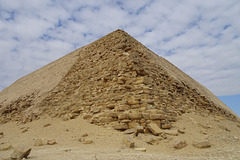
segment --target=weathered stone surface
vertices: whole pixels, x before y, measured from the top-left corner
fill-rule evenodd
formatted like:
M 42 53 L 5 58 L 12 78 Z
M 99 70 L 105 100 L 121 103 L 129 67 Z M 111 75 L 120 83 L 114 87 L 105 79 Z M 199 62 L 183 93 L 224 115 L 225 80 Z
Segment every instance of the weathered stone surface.
M 119 120 L 128 119 L 128 114 L 126 113 L 119 113 L 118 118 Z
M 129 99 L 127 102 L 127 104 L 132 105 L 140 104 L 139 103 L 139 101 L 135 99 Z
M 140 125 L 138 122 L 131 121 L 128 123 L 129 127 L 130 128 L 135 128 Z
M 132 129 L 128 129 L 123 132 L 126 134 L 132 134 L 136 132 L 136 129 L 134 128 L 130 128 Z
M 164 133 L 167 135 L 178 136 L 178 131 L 176 130 L 164 130 Z
M 24 158 L 27 158 L 29 155 L 31 151 L 31 148 L 22 146 L 18 147 L 17 146 L 14 150 L 14 151 L 11 156 L 10 158 L 13 160 L 20 160 Z
M 133 112 L 134 113 L 129 113 L 128 115 L 131 120 L 138 120 L 142 118 L 142 114 L 141 113 Z
M 100 117 L 99 120 L 99 122 L 106 123 L 108 123 L 113 121 L 115 120 L 111 117 Z
M 150 114 L 148 113 L 142 113 L 142 116 L 145 120 L 149 120 L 150 118 Z
M 91 114 L 83 114 L 83 118 L 86 119 L 91 119 L 93 115 Z
M 158 124 L 152 123 L 151 123 L 147 125 L 148 128 L 153 134 L 158 136 L 159 134 L 163 133 L 163 130 L 160 129 L 157 125 Z
M 128 124 L 124 123 L 119 123 L 121 124 L 117 124 L 112 127 L 116 130 L 124 130 L 129 129 L 129 128 Z
M 136 129 L 136 135 L 138 135 L 140 133 L 144 133 L 144 127 L 142 126 L 137 126 Z
M 166 117 L 164 115 L 160 114 L 150 114 L 150 120 L 164 120 Z
M 197 148 L 207 148 L 211 147 L 211 144 L 207 141 L 202 141 L 204 142 L 193 143 L 193 146 Z
M 167 119 L 168 121 L 172 122 L 176 122 L 177 118 L 176 120 L 176 117 L 172 116 L 168 116 Z
M 178 140 L 180 141 L 176 141 L 173 145 L 173 148 L 178 149 L 180 149 L 186 147 L 187 145 L 186 141 Z
M 153 145 L 156 145 L 160 143 L 158 142 L 162 139 L 159 137 L 154 137 L 150 135 L 147 137 L 146 136 L 146 140 L 145 138 L 146 143 Z
M 128 148 L 134 148 L 135 146 L 133 139 L 128 135 L 124 135 L 122 141 L 123 145 Z
M 172 127 L 171 124 L 167 123 L 168 124 L 162 124 L 161 127 L 163 129 L 170 129 Z

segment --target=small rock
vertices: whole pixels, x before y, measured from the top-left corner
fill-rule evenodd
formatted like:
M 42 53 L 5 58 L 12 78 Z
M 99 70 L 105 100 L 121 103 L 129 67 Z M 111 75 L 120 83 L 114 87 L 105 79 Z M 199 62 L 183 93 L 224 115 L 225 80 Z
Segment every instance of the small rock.
M 200 130 L 200 133 L 203 134 L 207 134 L 207 131 L 205 130 Z
M 24 147 L 23 146 L 15 148 L 14 152 L 12 153 L 11 158 L 13 160 L 20 160 L 24 158 L 27 158 L 31 151 L 31 148 L 27 147 Z
M 173 148 L 178 149 L 180 149 L 186 147 L 187 145 L 186 141 L 178 140 L 180 141 L 176 141 L 173 145 Z
M 43 140 L 41 139 L 36 139 L 34 143 L 34 146 L 42 146 L 43 144 Z
M 119 113 L 118 118 L 119 120 L 128 119 L 128 114 L 126 113 Z
M 162 124 L 161 127 L 163 129 L 170 129 L 172 127 L 171 124 Z
M 20 132 L 23 133 L 27 132 L 29 128 L 27 128 L 29 127 L 25 128 Z
M 8 144 L 6 144 L 0 147 L 0 151 L 5 151 L 9 150 L 13 148 L 12 145 Z
M 206 129 L 208 129 L 212 127 L 208 125 L 203 123 L 199 123 L 199 125 Z
M 89 139 L 85 139 L 83 142 L 83 144 L 92 144 L 93 142 L 93 140 Z
M 178 129 L 178 132 L 182 134 L 186 133 L 184 132 L 186 131 L 182 129 Z
M 211 144 L 209 142 L 205 141 L 203 142 L 197 143 L 193 143 L 193 146 L 199 148 L 207 148 L 211 147 Z
M 147 141 L 145 142 L 152 145 L 156 145 L 159 144 L 159 139 L 156 137 L 149 137 L 151 136 L 147 137 L 145 141 Z
M 94 116 L 91 114 L 85 114 L 87 113 L 83 114 L 83 119 L 90 119 Z
M 116 130 L 124 130 L 129 129 L 129 128 L 128 124 L 124 123 L 119 123 L 121 124 L 117 124 L 112 127 Z
M 3 132 L 0 132 L 0 139 L 3 138 L 4 134 L 3 136 Z
M 177 136 L 178 136 L 178 131 L 176 130 L 164 130 L 164 133 L 168 135 Z
M 134 148 L 134 143 L 132 138 L 128 135 L 124 135 L 123 138 L 122 142 L 124 146 L 128 147 L 129 148 Z
M 146 152 L 146 148 L 135 148 L 135 152 L 136 151 Z
M 47 127 L 51 125 L 52 124 L 48 123 L 43 126 L 43 127 Z
M 131 134 L 135 133 L 135 129 L 133 128 L 129 129 L 128 129 L 123 132 L 126 134 Z
M 138 135 L 140 133 L 144 133 L 144 127 L 142 126 L 137 126 L 136 129 L 136 135 Z
M 52 139 L 53 140 L 48 140 L 47 143 L 48 145 L 52 145 L 57 144 L 56 140 Z
M 88 133 L 85 133 L 81 136 L 83 137 L 87 137 L 88 135 Z
M 164 115 L 160 114 L 150 114 L 150 120 L 164 120 L 166 117 Z
M 156 123 L 151 123 L 147 125 L 148 129 L 155 135 L 157 136 L 162 133 L 164 132 L 158 127 Z

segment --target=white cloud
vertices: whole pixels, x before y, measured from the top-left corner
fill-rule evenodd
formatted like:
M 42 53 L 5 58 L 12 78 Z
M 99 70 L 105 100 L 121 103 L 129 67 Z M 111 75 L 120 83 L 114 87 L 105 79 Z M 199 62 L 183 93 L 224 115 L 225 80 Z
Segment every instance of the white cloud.
M 224 0 L 213 1 L 201 0 L 187 1 L 189 0 L 174 0 L 170 1 L 160 0 L 130 0 L 115 1 L 107 0 L 103 2 L 95 0 L 83 1 L 85 0 L 76 1 L 72 0 L 66 1 L 43 0 L 39 1 L 25 0 L 21 1 L 17 0 L 6 1 L 0 0 L 0 74 L 0 90 L 9 85 L 22 76 L 33 71 L 70 52 L 95 40 L 108 33 L 119 28 L 123 29 L 140 41 L 156 53 L 164 57 L 211 90 L 218 95 L 240 94 L 240 87 L 239 83 L 240 79 L 240 23 L 239 18 L 240 12 L 239 8 L 240 2 L 237 0 L 228 1 Z

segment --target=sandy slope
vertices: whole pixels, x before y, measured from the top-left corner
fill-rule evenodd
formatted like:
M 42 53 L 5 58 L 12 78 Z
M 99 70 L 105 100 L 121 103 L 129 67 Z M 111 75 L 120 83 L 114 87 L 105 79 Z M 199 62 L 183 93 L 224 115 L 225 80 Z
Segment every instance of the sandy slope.
M 37 160 L 53 160 L 57 159 L 61 160 L 96 159 L 150 159 L 185 159 L 240 159 L 240 127 L 235 124 L 237 123 L 227 120 L 220 120 L 204 115 L 197 115 L 193 113 L 184 115 L 174 124 L 180 128 L 185 128 L 185 134 L 180 134 L 177 136 L 167 136 L 167 138 L 160 141 L 158 145 L 150 145 L 145 142 L 146 137 L 151 136 L 150 134 L 141 134 L 137 137 L 133 137 L 136 147 L 144 147 L 148 150 L 144 152 L 135 151 L 134 149 L 124 148 L 122 144 L 122 138 L 125 133 L 116 131 L 109 127 L 102 127 L 91 124 L 80 117 L 76 119 L 67 121 L 63 121 L 59 119 L 49 119 L 51 118 L 42 119 L 26 124 L 16 124 L 12 122 L 0 126 L 0 132 L 4 132 L 4 137 L 0 139 L 0 148 L 8 144 L 15 146 L 23 145 L 31 147 L 33 149 L 28 159 Z M 52 145 L 34 146 L 34 140 L 40 138 L 47 140 L 55 139 L 58 144 Z M 195 142 L 203 141 L 206 140 L 210 142 L 212 146 L 210 148 L 202 149 L 193 147 L 192 143 Z M 187 144 L 187 147 L 177 150 L 178 149 L 173 149 L 172 144 L 178 140 L 186 140 Z M 84 133 L 88 133 L 88 138 L 94 141 L 92 144 L 84 144 L 78 141 Z M 13 149 L 6 151 L 0 151 L 0 157 L 5 158 L 9 157 L 13 151 Z M 207 129 L 203 128 L 199 123 L 206 124 L 212 128 Z M 21 132 L 28 127 L 28 130 L 24 133 Z M 206 134 L 202 134 L 201 131 L 206 131 Z M 51 124 L 50 126 L 44 127 L 47 124 Z

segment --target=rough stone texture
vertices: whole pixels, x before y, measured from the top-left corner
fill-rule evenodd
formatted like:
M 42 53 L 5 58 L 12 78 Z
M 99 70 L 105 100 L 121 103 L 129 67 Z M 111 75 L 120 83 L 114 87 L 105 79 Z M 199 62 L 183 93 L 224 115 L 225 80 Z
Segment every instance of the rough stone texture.
M 156 145 L 160 143 L 158 142 L 162 139 L 160 137 L 156 137 L 148 136 L 148 138 L 147 136 L 145 140 L 146 142 L 147 143 L 152 145 Z
M 157 125 L 158 124 L 152 123 L 147 125 L 148 128 L 153 134 L 158 136 L 159 134 L 163 133 L 163 130 L 160 129 Z
M 128 135 L 124 135 L 122 140 L 123 146 L 127 147 L 128 148 L 134 148 L 135 144 L 134 146 L 134 142 L 132 138 Z
M 13 153 L 12 154 L 10 158 L 13 160 L 20 160 L 24 158 L 27 158 L 29 155 L 31 151 L 31 148 L 27 147 L 24 147 L 23 146 L 15 148 Z
M 186 141 L 178 140 L 180 141 L 176 141 L 173 145 L 173 148 L 178 149 L 180 149 L 186 147 L 187 145 Z
M 194 148 L 195 147 L 200 148 L 207 148 L 211 147 L 211 144 L 207 141 L 203 141 L 205 142 L 193 143 Z
M 164 133 L 167 135 L 178 136 L 178 131 L 176 130 L 164 130 Z

